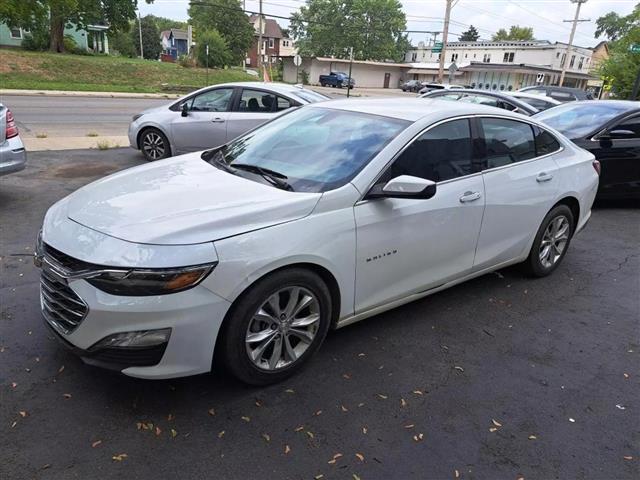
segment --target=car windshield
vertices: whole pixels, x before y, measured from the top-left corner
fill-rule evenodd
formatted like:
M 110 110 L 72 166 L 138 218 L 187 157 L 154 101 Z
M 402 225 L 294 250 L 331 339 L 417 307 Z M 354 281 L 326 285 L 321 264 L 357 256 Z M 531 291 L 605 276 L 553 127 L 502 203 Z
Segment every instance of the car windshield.
M 603 125 L 612 119 L 628 110 L 628 106 L 611 103 L 605 101 L 599 102 L 577 103 L 573 102 L 557 106 L 536 114 L 535 118 L 559 131 L 569 138 L 574 139 L 586 136 L 597 131 Z
M 222 147 L 222 153 L 226 162 L 231 165 L 254 165 L 281 175 L 294 191 L 323 192 L 337 188 L 349 182 L 393 138 L 410 124 L 408 121 L 350 111 L 305 107 L 278 118 Z M 206 151 L 202 158 L 207 158 Z

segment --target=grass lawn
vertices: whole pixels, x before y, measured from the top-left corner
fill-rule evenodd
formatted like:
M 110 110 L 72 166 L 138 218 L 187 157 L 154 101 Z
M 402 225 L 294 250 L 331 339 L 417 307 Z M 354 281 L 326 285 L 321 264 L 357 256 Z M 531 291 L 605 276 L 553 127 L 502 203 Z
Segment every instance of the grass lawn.
M 198 88 L 208 85 L 236 81 L 257 80 L 239 69 L 215 70 L 210 68 L 208 76 L 205 69 L 197 68 L 184 68 L 177 64 L 110 56 L 91 56 L 24 51 L 17 49 L 0 49 L 0 88 L 81 91 L 135 92 L 148 93 L 165 93 L 175 89 L 187 91 L 192 87 Z

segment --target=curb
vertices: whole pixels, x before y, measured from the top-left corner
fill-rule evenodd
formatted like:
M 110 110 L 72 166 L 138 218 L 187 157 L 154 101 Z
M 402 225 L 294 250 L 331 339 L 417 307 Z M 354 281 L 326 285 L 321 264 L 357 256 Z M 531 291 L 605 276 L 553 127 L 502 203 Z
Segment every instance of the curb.
M 31 152 L 51 150 L 56 150 L 97 149 L 103 150 L 121 147 L 129 147 L 129 140 L 127 136 L 108 136 L 88 137 L 62 137 L 44 138 L 22 137 L 27 152 Z
M 129 98 L 152 99 L 175 99 L 183 96 L 186 94 L 162 93 L 138 93 L 116 92 L 98 92 L 47 90 L 2 89 L 0 90 L 0 97 L 5 95 L 20 96 L 31 96 L 82 97 L 107 98 Z

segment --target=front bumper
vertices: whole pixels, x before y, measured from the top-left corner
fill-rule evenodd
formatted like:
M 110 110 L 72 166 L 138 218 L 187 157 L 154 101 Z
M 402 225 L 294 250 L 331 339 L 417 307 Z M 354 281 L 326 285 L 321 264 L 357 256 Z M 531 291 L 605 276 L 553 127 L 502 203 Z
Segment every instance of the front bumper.
M 19 136 L 18 136 L 5 140 L 0 147 L 0 176 L 23 170 L 26 167 L 27 157 L 26 151 L 22 142 Z

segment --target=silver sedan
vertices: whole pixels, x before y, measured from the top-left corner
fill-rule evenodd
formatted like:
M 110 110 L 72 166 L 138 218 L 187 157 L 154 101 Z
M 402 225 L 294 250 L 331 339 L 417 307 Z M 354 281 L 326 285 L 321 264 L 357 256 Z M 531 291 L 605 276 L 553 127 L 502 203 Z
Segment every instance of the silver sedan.
M 276 117 L 290 108 L 326 100 L 330 98 L 300 86 L 276 83 L 248 82 L 238 82 L 206 87 L 190 94 L 173 103 L 146 110 L 134 116 L 128 131 L 130 144 L 133 148 L 141 150 L 146 159 L 152 161 L 184 153 L 212 148 L 224 144 L 251 129 Z
M 18 128 L 11 112 L 8 108 L 0 103 L 0 176 L 19 171 L 25 168 L 27 159 L 25 148 L 19 135 Z

